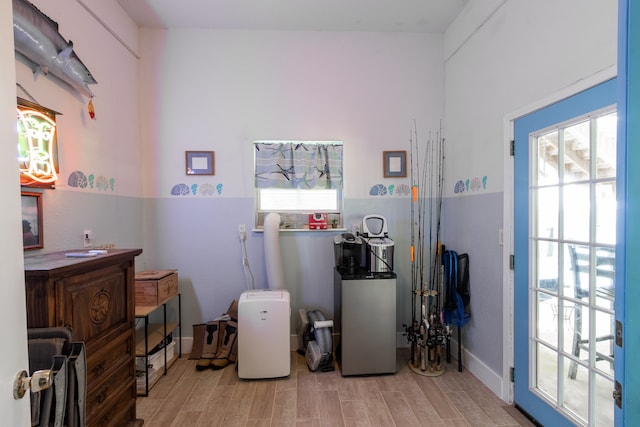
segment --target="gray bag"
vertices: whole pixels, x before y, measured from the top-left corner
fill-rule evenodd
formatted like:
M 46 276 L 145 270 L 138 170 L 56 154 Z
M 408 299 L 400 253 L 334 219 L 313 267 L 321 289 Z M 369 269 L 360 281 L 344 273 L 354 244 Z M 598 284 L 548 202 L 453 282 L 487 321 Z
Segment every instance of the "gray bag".
M 37 393 L 31 393 L 31 427 L 48 427 L 52 425 L 56 427 L 83 427 L 86 423 L 85 405 L 86 399 L 86 359 L 84 343 L 72 341 L 72 332 L 70 328 L 61 327 L 59 328 L 32 328 L 28 330 L 29 362 L 29 370 L 31 376 L 36 370 L 49 369 L 53 370 L 53 385 L 47 389 Z

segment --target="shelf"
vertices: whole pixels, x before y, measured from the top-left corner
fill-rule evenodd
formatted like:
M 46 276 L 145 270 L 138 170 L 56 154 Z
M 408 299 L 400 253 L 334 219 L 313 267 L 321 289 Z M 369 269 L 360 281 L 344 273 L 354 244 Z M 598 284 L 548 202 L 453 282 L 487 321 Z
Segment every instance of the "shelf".
M 348 231 L 346 228 L 338 227 L 340 228 L 333 228 L 329 227 L 326 229 L 319 229 L 297 228 L 280 228 L 278 232 L 319 232 L 323 233 L 332 232 L 340 232 L 340 233 Z M 251 231 L 255 233 L 263 233 L 265 229 L 261 228 L 253 228 Z
M 156 372 L 150 380 L 148 384 L 148 388 L 149 390 L 161 379 L 164 374 L 165 369 L 162 367 L 154 371 Z M 147 390 L 146 385 L 141 385 L 137 383 L 137 396 L 147 396 L 148 394 Z M 179 356 L 176 353 L 171 359 L 167 361 L 167 369 L 171 367 L 175 363 Z M 147 374 L 150 372 L 147 370 Z
M 147 337 L 148 335 L 148 350 L 152 349 L 163 341 L 165 337 L 164 332 L 164 326 L 162 323 L 156 324 L 148 324 Z M 145 357 L 145 339 L 143 330 L 136 330 L 136 356 Z M 167 322 L 166 326 L 167 336 L 180 326 L 177 322 Z
M 144 319 L 144 326 L 140 329 L 136 329 L 135 346 L 135 354 L 136 358 L 145 358 L 145 376 L 137 379 L 137 383 L 144 381 L 144 388 L 141 384 L 137 389 L 137 394 L 147 396 L 149 391 L 169 369 L 176 359 L 181 357 L 182 349 L 182 337 L 181 294 L 177 293 L 156 306 L 135 306 L 135 319 Z M 166 343 L 167 337 L 177 331 L 179 335 L 177 339 L 178 348 L 173 350 L 175 353 L 164 365 L 164 360 L 168 355 L 166 346 L 153 355 L 147 353 L 163 342 L 167 345 L 173 344 L 175 349 L 176 340 L 171 343 Z M 178 317 L 177 322 L 167 322 L 167 305 L 177 303 L 178 313 Z M 149 323 L 150 314 L 162 307 L 162 323 Z M 163 365 L 155 369 L 150 369 L 150 360 L 164 353 L 162 360 Z M 173 298 L 177 297 L 177 301 Z

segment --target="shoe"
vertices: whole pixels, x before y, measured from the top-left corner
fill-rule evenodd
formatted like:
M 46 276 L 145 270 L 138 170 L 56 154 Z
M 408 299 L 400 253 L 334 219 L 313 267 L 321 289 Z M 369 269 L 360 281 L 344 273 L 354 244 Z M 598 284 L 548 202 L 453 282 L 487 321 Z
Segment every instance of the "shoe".
M 234 362 L 237 354 L 237 323 L 231 320 L 226 322 L 223 330 L 221 325 L 222 340 L 221 340 L 216 357 L 211 363 L 211 367 L 214 369 L 221 369 L 227 366 L 229 363 Z
M 205 370 L 209 368 L 213 359 L 200 359 L 196 364 L 196 370 L 203 371 L 201 370 Z
M 221 330 L 224 326 L 225 322 L 219 321 L 212 321 L 207 323 L 203 331 L 204 335 L 203 342 L 201 358 L 211 359 L 214 358 L 219 348 L 219 343 L 221 336 Z
M 211 362 L 210 367 L 215 370 L 223 369 L 224 368 L 230 364 L 228 363 L 230 363 L 228 359 L 213 359 Z

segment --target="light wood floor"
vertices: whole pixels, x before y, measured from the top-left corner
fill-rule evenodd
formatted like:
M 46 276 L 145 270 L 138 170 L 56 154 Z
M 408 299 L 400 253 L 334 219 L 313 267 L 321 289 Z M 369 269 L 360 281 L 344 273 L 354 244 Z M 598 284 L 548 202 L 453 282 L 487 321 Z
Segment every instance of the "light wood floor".
M 208 369 L 200 372 L 195 369 L 196 360 L 189 360 L 184 356 L 178 360 L 150 392 L 148 397 L 137 397 L 137 416 L 145 421 L 144 427 L 213 426 L 296 426 L 400 426 L 533 426 L 523 415 L 497 397 L 468 371 L 458 372 L 456 363 L 448 364 L 444 375 L 437 377 L 426 377 L 413 373 L 407 365 L 408 351 L 399 348 L 397 374 L 365 377 L 341 377 L 337 363 L 335 372 L 310 372 L 302 356 L 292 351 L 291 375 L 285 379 L 240 380 L 233 364 L 219 371 Z

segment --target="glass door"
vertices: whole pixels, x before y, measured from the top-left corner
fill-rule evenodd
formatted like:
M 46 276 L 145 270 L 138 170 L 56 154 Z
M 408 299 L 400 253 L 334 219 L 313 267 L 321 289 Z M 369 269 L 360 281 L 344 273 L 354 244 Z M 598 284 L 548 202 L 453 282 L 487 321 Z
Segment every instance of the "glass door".
M 612 80 L 517 120 L 515 124 L 514 188 L 515 224 L 514 236 L 515 244 L 515 375 L 514 398 L 516 403 L 544 425 L 613 425 L 613 404 L 614 290 L 616 227 L 616 138 L 615 81 Z

